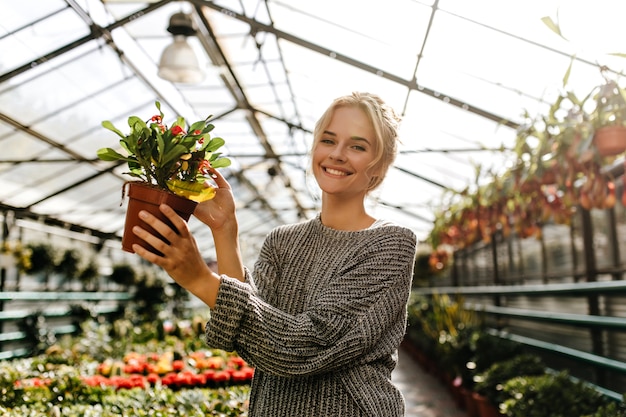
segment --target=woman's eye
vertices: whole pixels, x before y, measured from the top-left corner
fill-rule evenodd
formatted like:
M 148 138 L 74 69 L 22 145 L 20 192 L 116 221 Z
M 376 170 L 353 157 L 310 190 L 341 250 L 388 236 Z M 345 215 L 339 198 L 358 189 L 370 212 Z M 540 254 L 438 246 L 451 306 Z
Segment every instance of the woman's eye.
M 364 147 L 359 145 L 355 145 L 354 144 L 353 149 L 360 151 L 365 151 L 368 150 Z

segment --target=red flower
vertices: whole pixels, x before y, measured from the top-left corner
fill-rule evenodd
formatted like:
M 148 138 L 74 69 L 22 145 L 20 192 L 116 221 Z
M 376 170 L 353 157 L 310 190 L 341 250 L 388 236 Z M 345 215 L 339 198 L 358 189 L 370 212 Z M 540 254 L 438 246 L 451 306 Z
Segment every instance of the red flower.
M 211 165 L 209 161 L 205 159 L 204 159 L 202 160 L 201 160 L 198 166 L 198 170 L 203 174 L 208 174 L 208 169 L 211 168 Z
M 180 360 L 174 360 L 172 363 L 173 370 L 176 371 L 180 371 L 184 369 L 185 365 L 184 361 Z
M 223 370 L 225 371 L 218 371 L 214 373 L 213 380 L 216 382 L 226 382 L 230 380 L 231 378 L 231 374 L 227 371 Z
M 185 134 L 186 133 L 183 128 L 177 125 L 176 125 L 171 128 L 172 135 L 177 136 L 181 134 Z
M 207 379 L 205 375 L 203 374 L 192 374 L 192 384 L 198 386 L 202 386 L 206 384 L 207 383 Z
M 147 375 L 147 380 L 151 385 L 155 385 L 159 380 L 159 375 L 155 373 L 151 373 Z

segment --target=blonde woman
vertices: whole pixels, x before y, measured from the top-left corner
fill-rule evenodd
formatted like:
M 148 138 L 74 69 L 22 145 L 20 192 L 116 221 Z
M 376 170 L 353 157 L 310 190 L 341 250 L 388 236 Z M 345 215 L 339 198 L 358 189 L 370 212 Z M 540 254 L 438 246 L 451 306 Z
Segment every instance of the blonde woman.
M 397 361 L 397 350 L 405 332 L 407 299 L 409 295 L 416 245 L 415 234 L 408 229 L 368 214 L 365 207 L 365 196 L 380 185 L 396 155 L 399 117 L 378 96 L 367 93 L 354 93 L 335 100 L 316 124 L 311 154 L 312 172 L 322 192 L 322 205 L 319 214 L 311 220 L 276 228 L 267 236 L 253 270 L 248 270 L 241 261 L 234 201 L 229 183 L 215 171 L 216 198 L 198 205 L 194 215 L 211 228 L 217 255 L 217 271 L 206 266 L 186 225 L 167 205 L 160 207 L 179 231 L 175 231 L 143 211 L 140 216 L 168 240 L 168 244 L 138 227 L 134 233 L 164 254 L 157 256 L 136 245 L 132 248 L 143 258 L 164 268 L 175 281 L 205 302 L 211 309 L 211 316 L 206 325 L 206 341 L 210 347 L 236 352 L 256 368 L 251 390 L 249 416 L 256 417 L 404 416 L 404 399 L 389 379 Z

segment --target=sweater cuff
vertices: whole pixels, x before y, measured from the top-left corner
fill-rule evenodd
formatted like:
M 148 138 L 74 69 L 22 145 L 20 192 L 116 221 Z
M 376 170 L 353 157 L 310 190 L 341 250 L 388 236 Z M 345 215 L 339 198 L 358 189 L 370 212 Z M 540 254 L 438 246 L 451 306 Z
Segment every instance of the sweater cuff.
M 236 279 L 221 275 L 221 281 L 215 306 L 210 312 L 210 317 L 205 327 L 205 335 L 206 341 L 209 347 L 224 350 L 229 352 L 234 350 L 234 344 L 239 331 L 240 323 L 243 318 L 251 286 Z

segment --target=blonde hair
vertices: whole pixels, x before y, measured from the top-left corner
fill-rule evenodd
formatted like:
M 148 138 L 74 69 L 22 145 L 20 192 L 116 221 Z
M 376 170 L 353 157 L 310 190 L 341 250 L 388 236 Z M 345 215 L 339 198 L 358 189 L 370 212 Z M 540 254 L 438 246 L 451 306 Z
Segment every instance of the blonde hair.
M 335 110 L 340 107 L 351 106 L 357 107 L 364 111 L 372 125 L 376 136 L 374 146 L 375 156 L 369 167 L 375 167 L 380 173 L 373 177 L 367 191 L 372 191 L 381 184 L 389 168 L 394 161 L 397 154 L 398 130 L 400 119 L 399 115 L 378 96 L 374 94 L 365 92 L 354 92 L 351 94 L 336 98 L 318 120 L 313 131 L 313 149 L 330 123 Z

